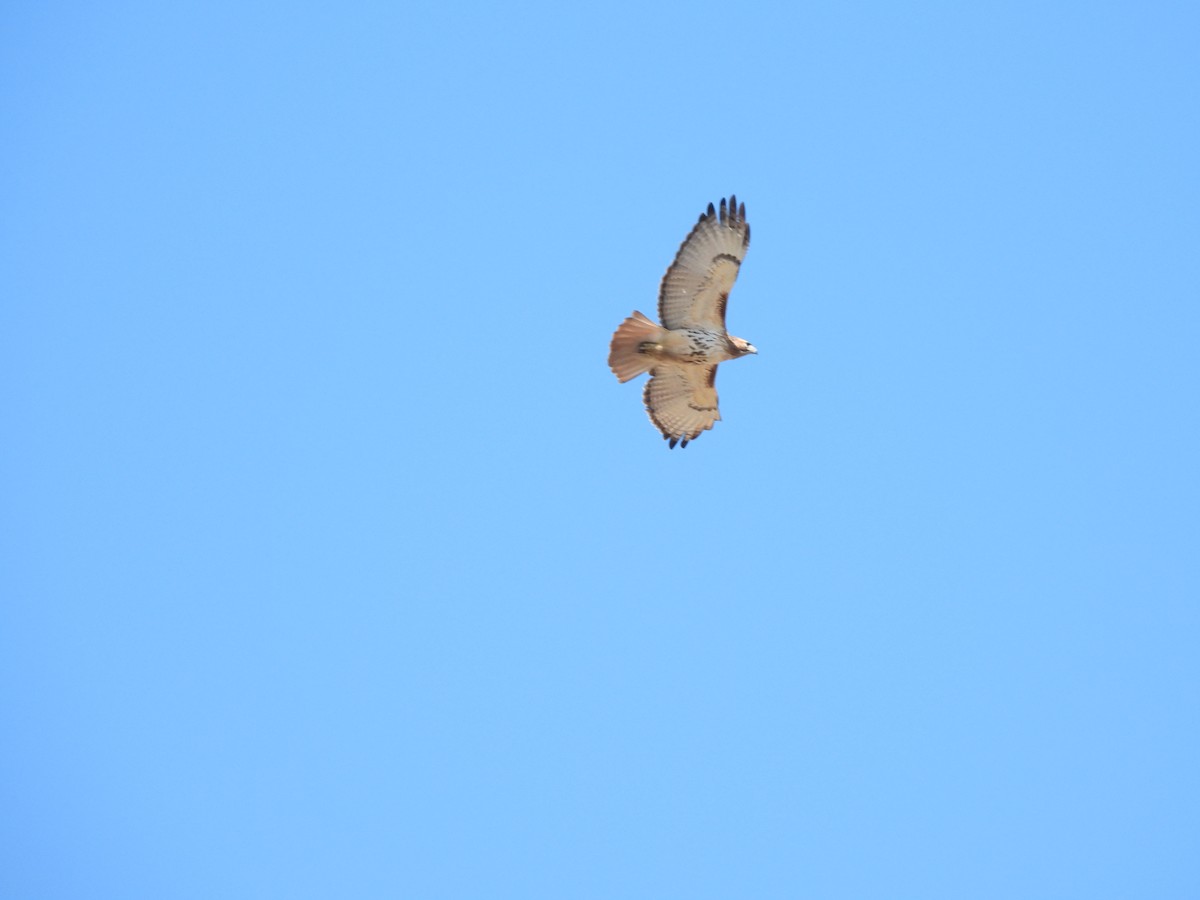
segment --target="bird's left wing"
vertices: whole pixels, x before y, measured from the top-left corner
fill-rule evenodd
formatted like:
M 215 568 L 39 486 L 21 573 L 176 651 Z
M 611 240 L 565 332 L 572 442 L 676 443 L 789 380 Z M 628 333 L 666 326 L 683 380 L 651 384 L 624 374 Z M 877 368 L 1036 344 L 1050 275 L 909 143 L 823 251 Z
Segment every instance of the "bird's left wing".
M 731 195 L 728 205 L 723 198 L 717 209 L 711 204 L 684 241 L 661 283 L 659 295 L 659 312 L 662 325 L 669 329 L 697 326 L 723 332 L 725 328 L 725 309 L 728 298 L 749 244 L 750 229 L 745 217 L 745 208 Z
M 678 442 L 684 447 L 719 420 L 718 397 L 715 387 L 716 365 L 707 366 L 691 364 L 660 364 L 653 370 L 644 390 L 644 403 L 649 416 L 673 449 Z

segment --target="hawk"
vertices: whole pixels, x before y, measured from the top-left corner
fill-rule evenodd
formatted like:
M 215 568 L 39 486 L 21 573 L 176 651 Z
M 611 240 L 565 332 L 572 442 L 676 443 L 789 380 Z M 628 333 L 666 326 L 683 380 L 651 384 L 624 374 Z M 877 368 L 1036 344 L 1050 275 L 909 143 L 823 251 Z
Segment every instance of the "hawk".
M 681 246 L 660 284 L 658 309 L 661 326 L 636 310 L 613 334 L 608 363 L 621 384 L 645 372 L 651 373 L 642 395 L 648 415 L 673 450 L 677 443 L 683 448 L 720 419 L 715 381 L 718 363 L 758 352 L 750 342 L 727 333 L 725 319 L 727 300 L 750 242 L 750 232 L 743 207 L 732 194 L 727 204 L 723 198 L 716 210 L 711 202 Z

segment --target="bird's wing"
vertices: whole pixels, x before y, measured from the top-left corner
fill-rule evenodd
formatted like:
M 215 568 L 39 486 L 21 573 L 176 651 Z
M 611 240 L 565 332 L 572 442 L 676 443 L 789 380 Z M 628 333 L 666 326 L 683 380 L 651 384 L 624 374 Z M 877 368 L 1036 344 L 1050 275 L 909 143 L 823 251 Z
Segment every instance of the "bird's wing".
M 673 449 L 677 442 L 684 447 L 719 420 L 718 397 L 715 387 L 716 365 L 706 366 L 691 364 L 660 364 L 653 369 L 644 389 L 644 402 L 649 417 Z
M 737 204 L 736 197 L 731 195 L 728 205 L 723 198 L 717 209 L 711 204 L 681 245 L 675 259 L 664 276 L 659 291 L 659 313 L 662 324 L 669 329 L 697 326 L 724 332 L 725 328 L 725 310 L 728 298 L 749 244 L 750 229 L 745 217 L 745 206 Z

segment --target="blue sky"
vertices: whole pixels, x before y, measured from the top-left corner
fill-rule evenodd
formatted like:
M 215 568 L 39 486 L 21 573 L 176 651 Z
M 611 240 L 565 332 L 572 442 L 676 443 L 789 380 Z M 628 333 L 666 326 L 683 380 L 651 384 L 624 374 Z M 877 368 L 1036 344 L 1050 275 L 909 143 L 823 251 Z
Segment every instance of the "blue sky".
M 0 394 L 3 404 L 0 618 L 0 894 L 13 897 L 1110 898 L 1200 894 L 1200 561 L 1200 252 L 1200 15 L 1190 3 L 136 4 L 8 4 L 0 22 Z M 685 451 L 669 451 L 641 411 L 640 385 L 619 385 L 604 365 L 611 330 L 635 308 L 652 313 L 661 272 L 704 205 L 734 191 L 746 204 L 754 239 L 729 307 L 729 325 L 761 354 L 721 368 L 722 422 Z

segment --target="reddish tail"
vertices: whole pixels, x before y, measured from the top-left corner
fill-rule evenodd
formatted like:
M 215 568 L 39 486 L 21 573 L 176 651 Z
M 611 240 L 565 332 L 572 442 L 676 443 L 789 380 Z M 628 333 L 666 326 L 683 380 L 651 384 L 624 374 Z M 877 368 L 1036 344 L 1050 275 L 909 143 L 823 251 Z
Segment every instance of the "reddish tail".
M 611 343 L 608 364 L 620 382 L 624 383 L 652 368 L 656 358 L 653 354 L 646 353 L 644 345 L 648 342 L 657 344 L 665 330 L 636 310 L 631 317 L 626 318 L 613 335 Z

